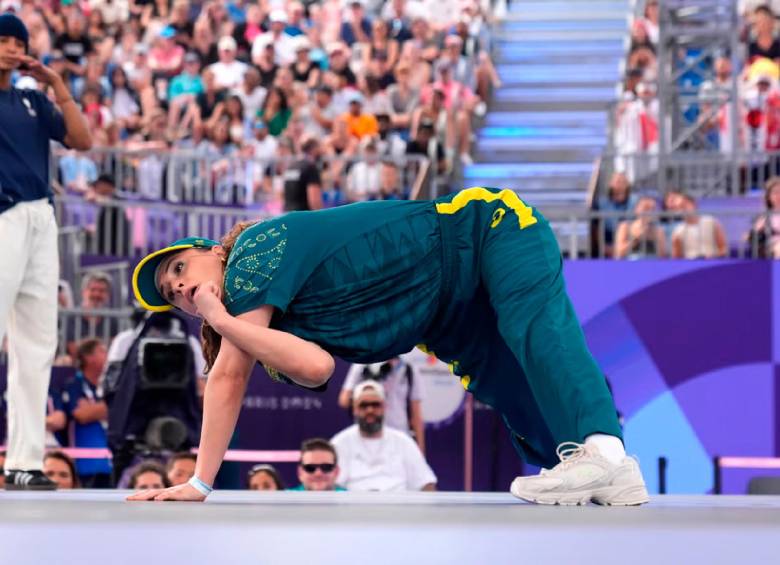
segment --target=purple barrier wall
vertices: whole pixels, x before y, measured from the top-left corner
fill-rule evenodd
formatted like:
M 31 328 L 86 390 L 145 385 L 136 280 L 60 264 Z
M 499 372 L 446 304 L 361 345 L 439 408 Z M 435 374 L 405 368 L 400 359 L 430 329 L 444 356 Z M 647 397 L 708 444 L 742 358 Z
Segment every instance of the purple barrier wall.
M 780 295 L 780 263 L 749 261 L 645 261 L 632 262 L 580 261 L 566 263 L 568 288 L 594 355 L 612 384 L 616 402 L 625 419 L 625 434 L 629 451 L 638 455 L 651 491 L 658 491 L 657 457 L 668 457 L 668 491 L 674 493 L 703 493 L 712 489 L 712 455 L 780 456 L 780 436 L 777 419 L 780 414 L 780 310 L 774 302 Z M 335 402 L 348 365 L 340 362 L 327 392 L 321 395 L 274 383 L 257 368 L 250 384 L 233 447 L 250 449 L 295 449 L 304 438 L 315 436 L 330 437 L 352 421 Z M 478 490 L 505 490 L 520 467 L 499 417 L 491 410 L 477 404 L 474 421 L 474 488 Z M 463 486 L 463 415 L 456 410 L 452 416 L 427 428 L 428 458 L 439 478 L 441 490 L 460 490 Z M 724 470 L 724 492 L 744 494 L 749 476 L 771 474 L 765 471 Z M 280 466 L 289 483 L 294 483 L 294 465 Z

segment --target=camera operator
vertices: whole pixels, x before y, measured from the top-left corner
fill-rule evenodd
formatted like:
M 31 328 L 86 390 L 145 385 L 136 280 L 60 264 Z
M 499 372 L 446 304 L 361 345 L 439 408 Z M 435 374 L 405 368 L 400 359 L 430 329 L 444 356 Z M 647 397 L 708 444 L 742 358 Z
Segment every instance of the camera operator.
M 186 450 L 198 444 L 200 426 L 202 386 L 204 362 L 199 342 L 190 334 L 186 319 L 174 312 L 161 312 L 145 314 L 138 311 L 134 317 L 135 328 L 120 333 L 113 341 L 109 350 L 106 377 L 106 393 L 109 406 L 108 442 L 114 456 L 114 474 L 116 482 L 121 482 L 123 472 L 141 457 L 164 458 L 174 452 Z

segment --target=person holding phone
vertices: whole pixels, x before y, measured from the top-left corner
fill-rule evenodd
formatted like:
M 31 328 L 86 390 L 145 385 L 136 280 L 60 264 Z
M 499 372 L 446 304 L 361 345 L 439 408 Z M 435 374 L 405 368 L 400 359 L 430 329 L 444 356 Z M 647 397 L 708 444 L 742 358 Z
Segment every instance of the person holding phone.
M 5 466 L 5 489 L 10 490 L 53 490 L 57 485 L 42 473 L 45 438 L 45 416 L 51 368 L 57 346 L 57 310 L 59 267 L 56 223 L 49 180 L 50 139 L 79 150 L 88 150 L 92 143 L 87 123 L 59 74 L 28 55 L 29 35 L 24 23 L 12 13 L 0 14 L 0 243 L 0 264 L 4 266 L 0 274 L 0 341 L 8 328 L 9 346 L 8 388 L 8 451 Z M 54 104 L 39 90 L 13 88 L 11 81 L 16 70 L 35 79 L 41 86 L 52 89 Z

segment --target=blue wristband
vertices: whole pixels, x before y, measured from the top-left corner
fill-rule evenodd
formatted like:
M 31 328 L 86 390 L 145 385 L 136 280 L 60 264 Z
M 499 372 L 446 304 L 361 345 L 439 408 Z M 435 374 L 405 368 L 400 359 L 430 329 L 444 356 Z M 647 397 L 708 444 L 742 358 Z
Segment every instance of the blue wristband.
M 208 496 L 212 491 L 213 493 L 213 488 L 198 478 L 197 476 L 193 475 L 188 482 L 192 487 L 205 496 Z

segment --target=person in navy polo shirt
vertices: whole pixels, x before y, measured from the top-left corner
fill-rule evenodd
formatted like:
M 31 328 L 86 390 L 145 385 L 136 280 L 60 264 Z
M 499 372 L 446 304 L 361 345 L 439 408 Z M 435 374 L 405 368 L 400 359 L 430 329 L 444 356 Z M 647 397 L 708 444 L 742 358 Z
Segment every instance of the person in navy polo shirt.
M 45 438 L 45 415 L 50 374 L 57 343 L 57 287 L 59 276 L 59 261 L 57 247 L 57 228 L 51 203 L 52 193 L 49 182 L 50 139 L 75 149 L 86 150 L 91 147 L 91 137 L 86 121 L 60 76 L 28 54 L 28 32 L 22 21 L 13 14 L 0 14 L 0 267 L 0 340 L 8 327 L 9 347 L 8 389 L 8 451 L 5 470 L 6 490 L 51 490 L 57 486 L 42 473 Z M 12 75 L 18 70 L 35 79 L 43 88 L 50 89 L 56 106 L 41 91 L 16 89 L 12 85 Z
M 107 349 L 99 339 L 87 339 L 80 342 L 77 347 L 76 357 L 78 370 L 75 377 L 64 384 L 62 395 L 62 405 L 70 423 L 69 434 L 71 446 L 82 448 L 108 448 L 106 430 L 108 415 L 108 409 L 103 397 L 100 379 L 105 369 L 107 358 Z M 107 459 L 91 459 L 76 459 L 76 466 L 82 488 L 111 488 L 111 462 Z

